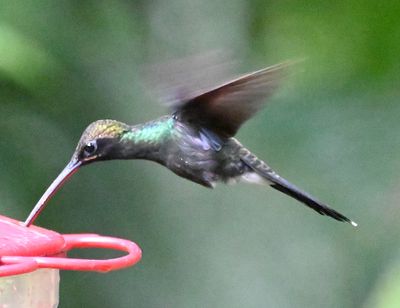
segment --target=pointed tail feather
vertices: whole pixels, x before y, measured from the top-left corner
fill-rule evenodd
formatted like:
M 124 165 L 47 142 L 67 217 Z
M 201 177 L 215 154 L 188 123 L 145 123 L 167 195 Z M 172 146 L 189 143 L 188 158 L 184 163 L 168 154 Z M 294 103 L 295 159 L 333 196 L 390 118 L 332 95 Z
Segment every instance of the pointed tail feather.
M 251 153 L 247 151 L 246 155 L 242 156 L 242 160 L 256 173 L 264 178 L 269 182 L 271 187 L 290 196 L 306 205 L 322 215 L 329 216 L 339 221 L 347 222 L 357 227 L 356 223 L 340 213 L 331 208 L 315 199 L 314 197 L 300 189 L 275 173 L 270 167 Z
M 278 176 L 279 178 L 273 181 L 269 180 L 273 183 L 269 185 L 277 190 L 282 192 L 292 197 L 308 206 L 316 211 L 320 214 L 329 216 L 339 221 L 347 222 L 353 225 L 353 226 L 357 226 L 357 224 L 342 214 L 327 206 L 323 204 L 307 193 L 301 190 L 295 186 L 284 179 Z

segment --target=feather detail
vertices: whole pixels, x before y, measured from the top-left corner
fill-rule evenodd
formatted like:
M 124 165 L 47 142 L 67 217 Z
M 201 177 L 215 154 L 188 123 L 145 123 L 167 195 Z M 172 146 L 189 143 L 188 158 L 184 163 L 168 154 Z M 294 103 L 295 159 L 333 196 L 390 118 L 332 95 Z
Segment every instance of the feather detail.
M 247 149 L 243 148 L 241 155 L 243 161 L 256 173 L 270 183 L 271 187 L 285 194 L 286 194 L 299 201 L 311 208 L 320 214 L 328 216 L 333 218 L 336 220 L 350 223 L 354 226 L 357 226 L 357 224 L 342 214 L 322 203 L 309 194 L 303 191 L 280 176 L 265 163 L 249 151 Z

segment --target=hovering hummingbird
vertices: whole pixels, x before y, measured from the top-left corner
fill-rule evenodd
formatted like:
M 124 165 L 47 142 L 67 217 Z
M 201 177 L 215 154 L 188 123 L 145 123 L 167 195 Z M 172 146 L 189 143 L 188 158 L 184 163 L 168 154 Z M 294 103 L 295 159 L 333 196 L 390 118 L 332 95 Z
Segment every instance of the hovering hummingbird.
M 114 120 L 99 120 L 92 123 L 84 131 L 69 163 L 49 187 L 40 199 L 25 222 L 25 226 L 30 226 L 44 208 L 51 197 L 63 184 L 74 173 L 81 167 L 99 161 L 118 159 L 144 159 L 156 162 L 166 167 L 179 176 L 212 189 L 219 182 L 229 182 L 241 180 L 266 184 L 300 201 L 320 214 L 329 216 L 339 221 L 349 222 L 354 226 L 358 225 L 346 217 L 295 186 L 280 176 L 263 161 L 258 158 L 234 138 L 241 125 L 259 111 L 278 84 L 282 72 L 287 64 L 279 64 L 247 74 L 195 95 L 183 98 L 174 104 L 172 113 L 146 123 L 131 126 Z

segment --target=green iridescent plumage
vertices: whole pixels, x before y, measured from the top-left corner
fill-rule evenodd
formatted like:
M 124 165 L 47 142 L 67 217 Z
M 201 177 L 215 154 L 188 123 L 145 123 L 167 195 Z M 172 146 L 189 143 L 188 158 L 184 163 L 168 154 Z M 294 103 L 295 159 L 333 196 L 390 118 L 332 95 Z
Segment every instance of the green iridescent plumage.
M 139 125 L 135 127 L 124 133 L 120 140 L 123 142 L 128 140 L 130 141 L 150 143 L 157 142 L 165 138 L 171 134 L 173 128 L 174 122 L 171 117 L 167 117 L 167 118 L 146 123 L 143 125 Z
M 84 132 L 69 164 L 52 184 L 39 201 L 24 224 L 28 225 L 32 223 L 44 207 L 49 199 L 65 180 L 81 166 L 98 161 L 116 159 L 147 159 L 165 166 L 177 175 L 207 187 L 214 187 L 215 183 L 242 180 L 266 184 L 298 200 L 321 214 L 357 225 L 348 218 L 327 206 L 281 177 L 265 163 L 244 147 L 234 137 L 240 126 L 260 109 L 276 87 L 286 65 L 276 65 L 241 77 L 200 93 L 177 102 L 173 113 L 146 123 L 132 126 L 113 120 L 100 120 L 91 124 Z

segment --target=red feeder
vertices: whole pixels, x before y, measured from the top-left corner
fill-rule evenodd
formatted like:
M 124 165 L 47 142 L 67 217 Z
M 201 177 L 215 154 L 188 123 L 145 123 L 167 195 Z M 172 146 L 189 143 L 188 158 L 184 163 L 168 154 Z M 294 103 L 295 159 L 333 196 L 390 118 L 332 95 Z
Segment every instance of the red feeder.
M 68 234 L 62 235 L 53 231 L 34 226 L 27 228 L 20 222 L 0 215 L 0 278 L 0 299 L 0 307 L 56 307 L 58 303 L 59 275 L 59 269 L 66 270 L 72 270 L 106 272 L 131 266 L 137 263 L 141 258 L 141 249 L 134 243 L 127 240 L 91 234 Z M 91 259 L 71 259 L 66 257 L 66 253 L 73 248 L 100 248 L 117 250 L 127 252 L 124 256 L 112 259 L 101 260 Z

